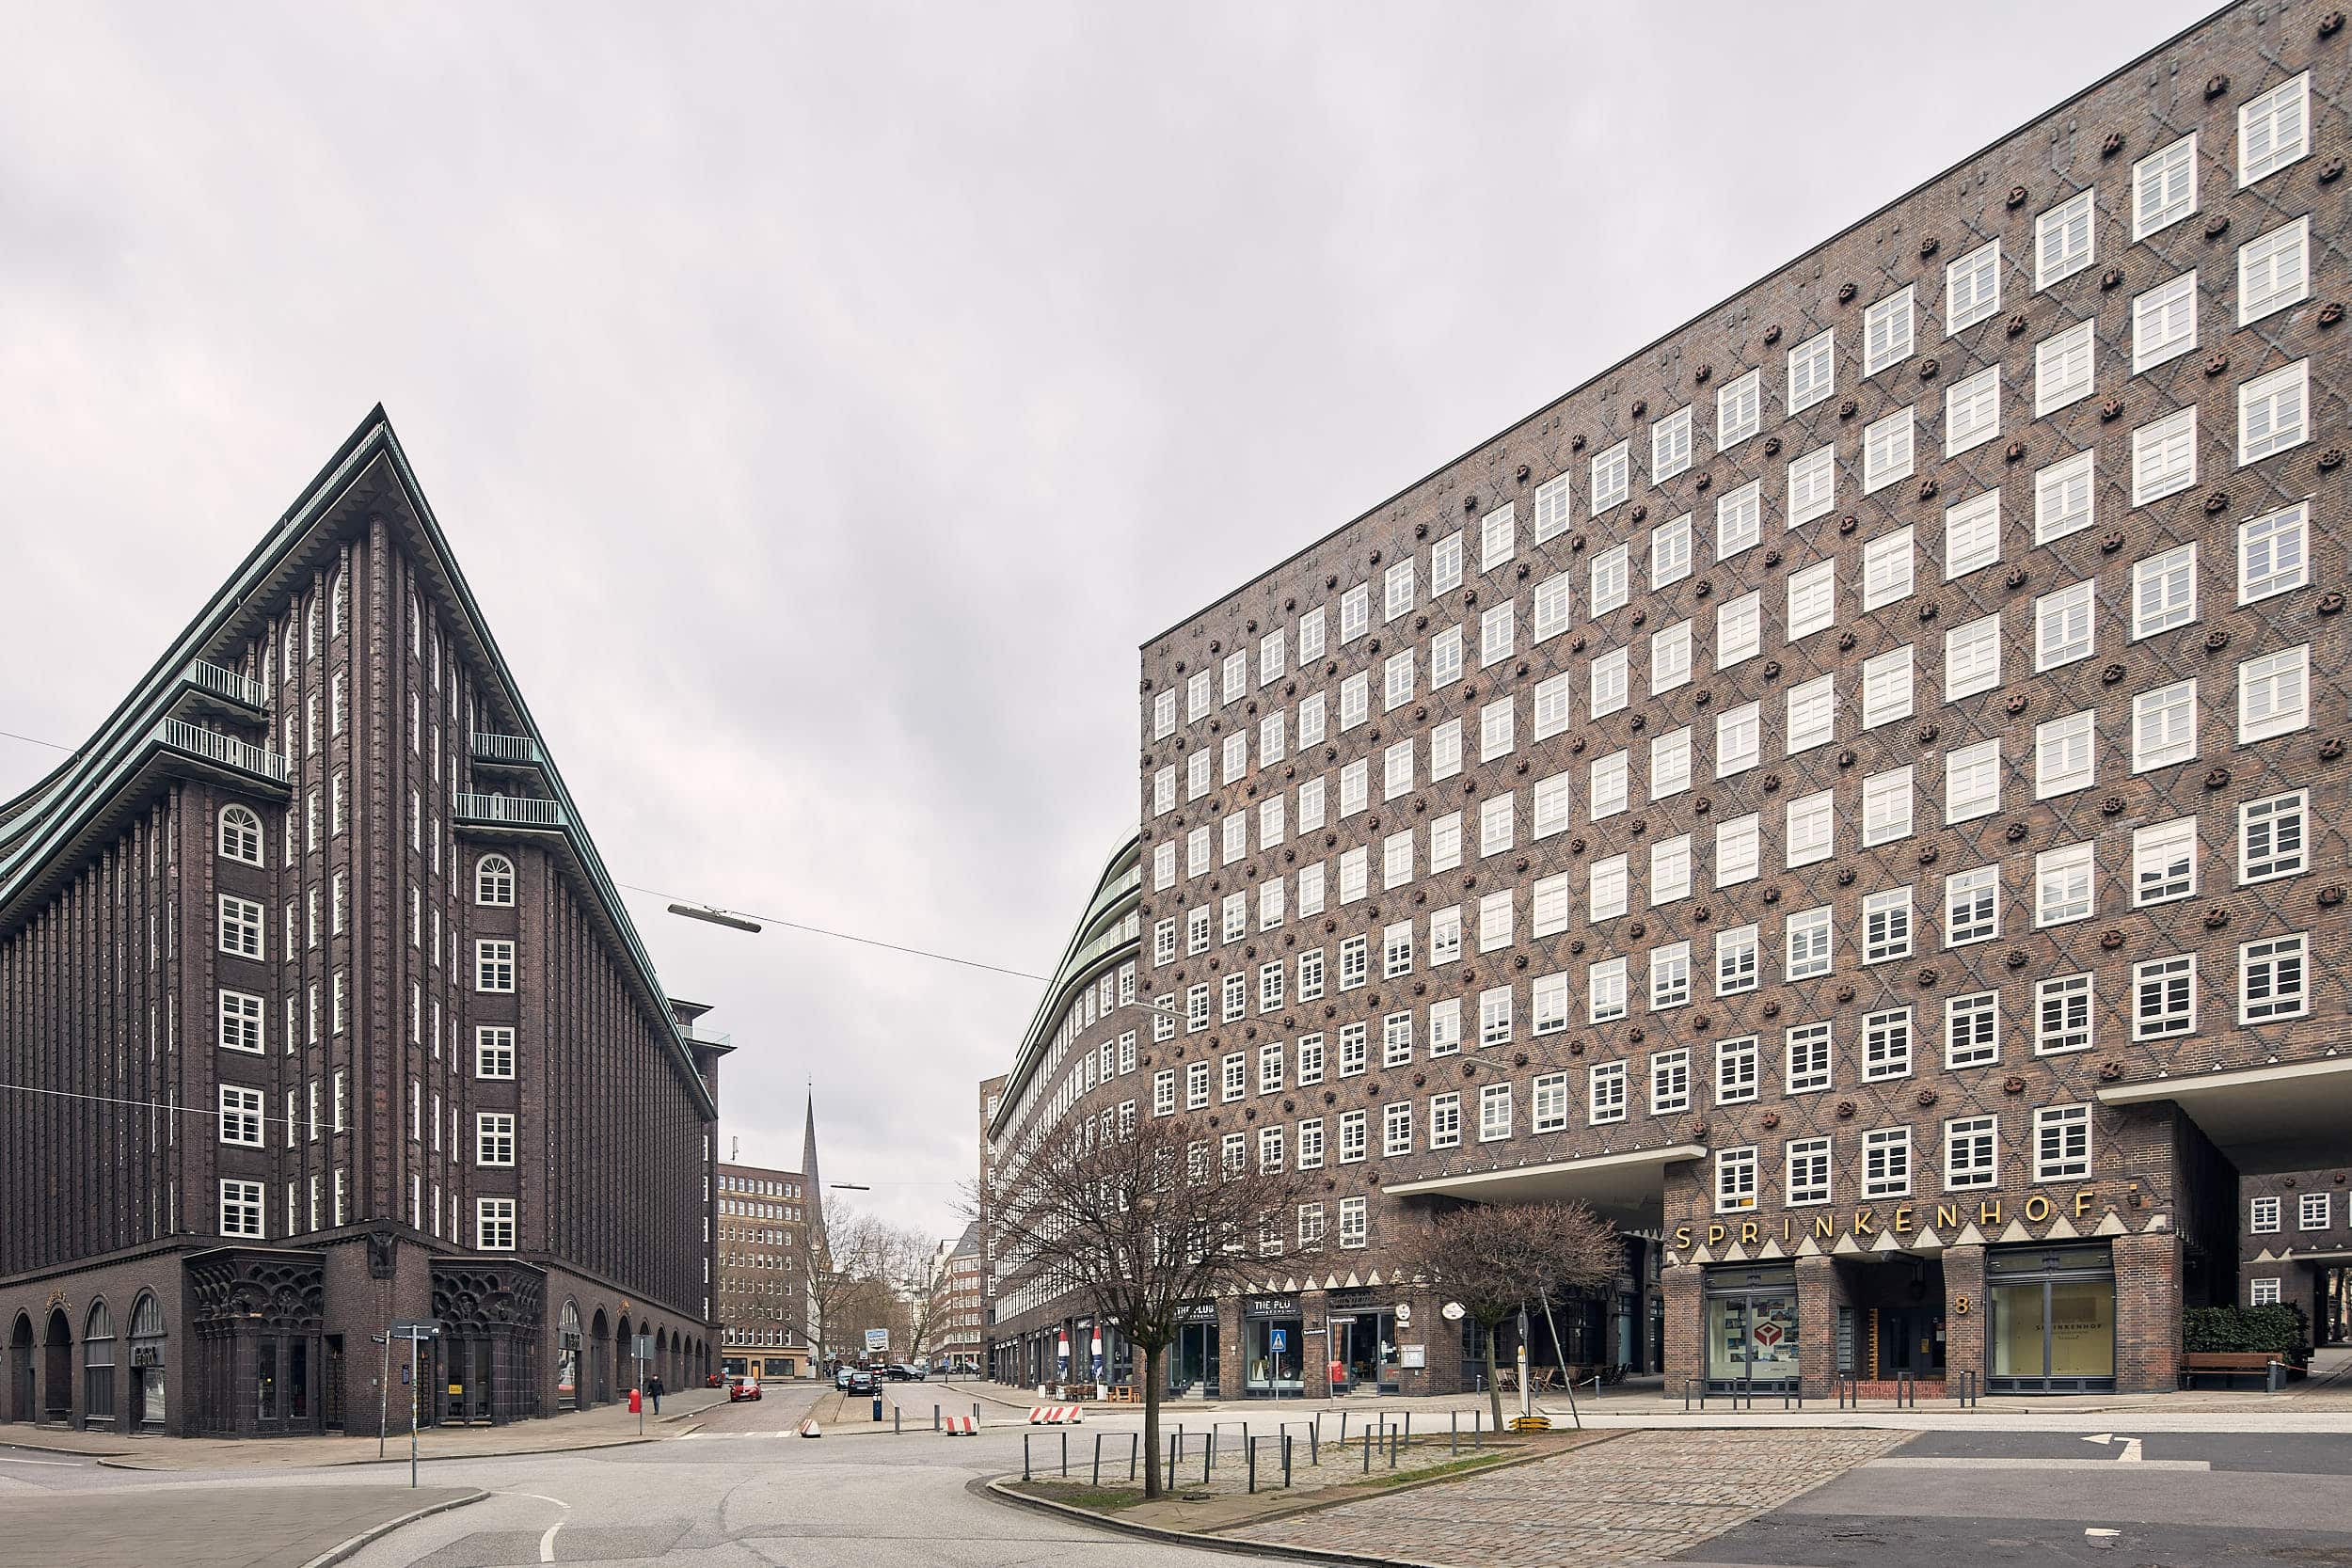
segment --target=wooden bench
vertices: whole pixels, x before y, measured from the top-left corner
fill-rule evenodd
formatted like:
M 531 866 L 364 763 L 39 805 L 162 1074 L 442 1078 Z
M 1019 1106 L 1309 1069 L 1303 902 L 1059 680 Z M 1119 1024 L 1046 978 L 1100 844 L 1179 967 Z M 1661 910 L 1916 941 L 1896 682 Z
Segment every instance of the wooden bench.
M 1107 1402 L 1115 1403 L 1136 1403 L 1137 1397 L 1136 1387 L 1133 1384 L 1119 1384 L 1108 1386 L 1106 1389 Z
M 2183 1387 L 2190 1387 L 2199 1374 L 2223 1379 L 2258 1378 L 2267 1383 L 2269 1366 L 2284 1358 L 2273 1353 L 2184 1353 L 2181 1362 L 2180 1375 Z M 2294 1375 L 2298 1370 L 2289 1365 L 2288 1375 Z

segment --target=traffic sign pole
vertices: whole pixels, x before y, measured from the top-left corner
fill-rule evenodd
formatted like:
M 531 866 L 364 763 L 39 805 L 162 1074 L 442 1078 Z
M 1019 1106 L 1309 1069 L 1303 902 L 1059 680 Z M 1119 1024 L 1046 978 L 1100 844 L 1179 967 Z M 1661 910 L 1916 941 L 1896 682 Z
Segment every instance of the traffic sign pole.
M 409 1339 L 411 1346 L 411 1356 L 409 1371 L 411 1432 L 411 1485 L 414 1490 L 418 1484 L 418 1433 L 417 1429 L 418 1408 L 418 1350 L 421 1338 L 412 1335 Z
M 379 1381 L 379 1461 L 385 1456 L 388 1430 L 389 1400 L 389 1366 L 390 1335 L 387 1333 L 373 1337 L 382 1349 L 381 1367 Z

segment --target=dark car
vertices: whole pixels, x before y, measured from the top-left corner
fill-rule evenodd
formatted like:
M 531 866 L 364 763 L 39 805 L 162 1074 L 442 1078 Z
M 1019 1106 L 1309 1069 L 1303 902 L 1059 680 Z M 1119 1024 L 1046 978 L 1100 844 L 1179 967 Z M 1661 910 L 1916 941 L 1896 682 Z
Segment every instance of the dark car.
M 885 1379 L 892 1382 L 925 1381 L 928 1375 L 927 1370 L 921 1367 L 905 1363 L 895 1363 L 887 1365 L 882 1371 Z
M 860 1368 L 850 1370 L 846 1390 L 852 1396 L 871 1396 L 879 1392 L 879 1383 L 874 1372 L 866 1369 Z

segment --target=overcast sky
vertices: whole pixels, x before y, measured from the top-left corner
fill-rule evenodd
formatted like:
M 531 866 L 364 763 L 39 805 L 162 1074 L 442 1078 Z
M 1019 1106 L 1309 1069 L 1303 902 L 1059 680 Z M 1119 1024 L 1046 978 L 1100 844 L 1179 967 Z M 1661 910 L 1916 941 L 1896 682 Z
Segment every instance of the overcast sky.
M 2201 4 L 1406 6 L 57 6 L 6 1 L 0 165 L 0 729 L 78 745 L 376 401 L 388 409 L 616 879 L 1041 973 L 1051 966 L 1104 858 L 1136 822 L 1137 643 L 1483 438 L 2190 23 Z M 873 1208 L 946 1236 L 976 1156 L 976 1080 L 1008 1065 L 1039 986 L 773 929 L 756 938 L 684 923 L 630 895 L 665 983 L 733 1032 L 723 1128 L 757 1163 L 796 1163 L 804 1084 L 815 1081 L 824 1176 L 871 1185 Z M 29 784 L 58 753 L 0 737 L 0 798 Z

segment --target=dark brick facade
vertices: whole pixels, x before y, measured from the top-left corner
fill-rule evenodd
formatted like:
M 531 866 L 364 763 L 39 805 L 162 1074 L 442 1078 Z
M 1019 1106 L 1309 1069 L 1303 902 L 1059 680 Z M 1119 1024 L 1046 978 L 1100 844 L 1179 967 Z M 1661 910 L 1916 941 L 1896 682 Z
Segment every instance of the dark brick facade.
M 570 1406 L 582 1356 L 626 1354 L 621 1324 L 648 1332 L 677 1380 L 699 1369 L 710 1347 L 708 1203 L 718 1055 L 675 1018 L 381 413 L 372 418 L 82 752 L 0 813 L 0 1053 L 9 1080 L 40 1090 L 0 1100 L 0 1324 L 9 1342 L 9 1417 L 106 1421 L 105 1325 L 127 1352 L 130 1321 L 151 1295 L 163 1332 L 139 1349 L 163 1370 L 159 1421 L 123 1414 L 128 1354 L 117 1354 L 115 1420 L 176 1433 L 305 1431 L 373 1420 L 382 1364 L 369 1338 L 389 1318 L 440 1316 L 451 1327 L 426 1388 L 445 1391 L 430 1419 L 505 1420 Z

